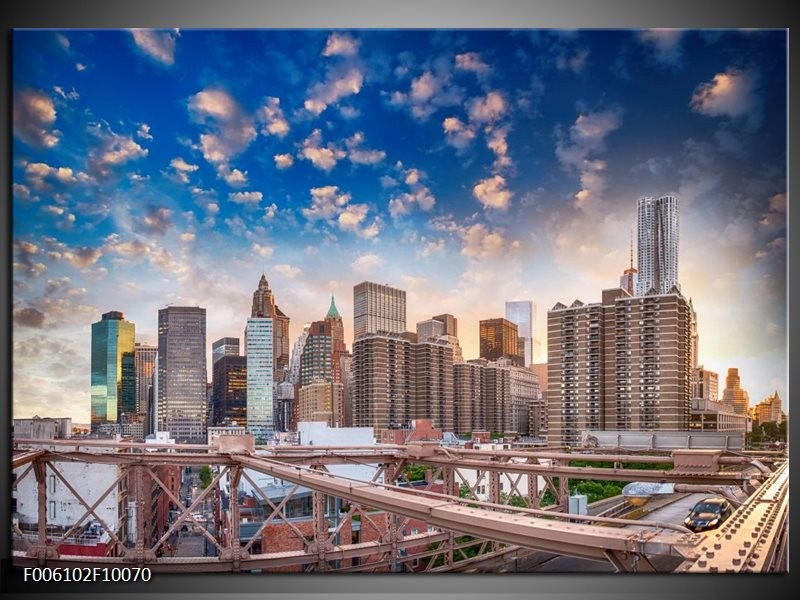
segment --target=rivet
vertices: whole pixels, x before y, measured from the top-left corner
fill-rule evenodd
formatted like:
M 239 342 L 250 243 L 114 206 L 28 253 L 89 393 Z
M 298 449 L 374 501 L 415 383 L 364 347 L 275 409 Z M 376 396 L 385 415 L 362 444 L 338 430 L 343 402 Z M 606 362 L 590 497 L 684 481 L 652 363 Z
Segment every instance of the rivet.
M 714 545 L 714 549 L 716 550 L 720 550 L 722 546 L 721 545 L 720 543 L 715 543 Z
M 739 565 L 741 564 L 741 559 L 739 558 L 734 558 L 732 561 L 733 564 L 738 566 Z

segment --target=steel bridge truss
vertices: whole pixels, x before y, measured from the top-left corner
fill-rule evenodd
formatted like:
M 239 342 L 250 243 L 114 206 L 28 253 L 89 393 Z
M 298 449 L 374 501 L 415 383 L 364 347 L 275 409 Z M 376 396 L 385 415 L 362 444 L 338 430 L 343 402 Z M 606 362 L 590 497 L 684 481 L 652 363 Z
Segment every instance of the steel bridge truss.
M 652 557 L 672 557 L 680 563 L 679 571 L 752 570 L 785 570 L 786 524 L 788 517 L 788 465 L 778 457 L 714 456 L 710 464 L 663 455 L 463 450 L 424 445 L 359 447 L 282 446 L 259 448 L 233 440 L 223 448 L 204 446 L 158 446 L 131 443 L 19 440 L 11 464 L 19 470 L 16 485 L 26 477 L 36 477 L 38 514 L 35 542 L 30 540 L 17 525 L 12 528 L 24 549 L 14 551 L 14 564 L 71 566 L 135 564 L 163 572 L 208 571 L 375 571 L 398 570 L 453 571 L 475 566 L 496 564 L 539 551 L 610 562 L 618 571 L 656 571 Z M 625 519 L 567 514 L 570 478 L 628 481 L 669 481 L 703 489 L 735 485 L 756 492 L 736 510 L 732 518 L 718 531 L 697 536 L 677 525 L 638 520 L 636 531 L 624 527 L 632 523 Z M 192 515 L 205 500 L 220 501 L 220 481 L 228 476 L 231 491 L 247 480 L 268 510 L 256 532 L 246 542 L 241 539 L 238 494 L 232 493 L 228 528 L 218 521 L 213 533 Z M 185 466 L 213 465 L 219 470 L 211 482 L 187 508 L 155 472 L 160 465 Z M 47 473 L 56 476 L 84 508 L 83 515 L 63 535 L 50 537 L 47 529 Z M 96 463 L 120 466 L 118 478 L 91 502 L 77 492 L 57 466 L 63 462 Z M 129 482 L 127 493 L 136 510 L 135 544 L 127 543 L 97 514 L 98 505 L 124 481 Z M 90 517 L 100 523 L 111 538 L 107 557 L 60 556 L 57 547 L 80 529 Z M 178 507 L 179 516 L 153 544 L 145 543 L 144 504 L 152 492 L 148 479 Z M 180 557 L 163 555 L 169 538 L 190 522 L 217 552 L 217 557 Z M 310 530 L 288 517 L 286 506 L 301 486 L 311 489 L 312 512 Z M 247 469 L 294 484 L 276 503 L 249 476 Z M 376 465 L 372 481 L 358 481 L 328 472 L 328 464 Z M 290 533 L 292 551 L 266 552 L 269 526 L 281 523 Z M 423 488 L 410 483 L 403 470 L 410 464 L 425 464 L 430 471 Z M 670 471 L 624 468 L 626 463 L 672 463 Z M 569 466 L 572 460 L 614 462 L 614 468 Z M 327 509 L 330 497 L 342 500 L 349 509 L 332 516 Z M 361 531 L 359 543 L 344 543 L 357 524 Z M 407 535 L 408 524 L 422 522 L 426 531 Z M 541 505 L 548 489 L 557 502 L 542 509 Z M 255 553 L 255 542 L 260 541 L 262 552 Z M 763 463 L 776 463 L 774 472 Z M 442 492 L 432 491 L 437 481 Z

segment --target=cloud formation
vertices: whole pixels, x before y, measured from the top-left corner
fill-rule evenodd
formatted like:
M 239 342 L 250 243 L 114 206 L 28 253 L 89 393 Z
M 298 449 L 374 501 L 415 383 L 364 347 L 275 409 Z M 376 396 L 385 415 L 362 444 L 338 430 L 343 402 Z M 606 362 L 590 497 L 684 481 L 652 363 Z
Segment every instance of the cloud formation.
M 486 208 L 490 208 L 504 211 L 508 209 L 513 193 L 507 187 L 507 183 L 504 177 L 500 175 L 496 175 L 480 181 L 473 187 L 473 196 Z
M 132 29 L 130 31 L 137 47 L 149 58 L 162 65 L 170 66 L 174 64 L 174 60 L 176 40 L 179 35 L 178 30 L 168 31 L 161 31 L 150 29 Z
M 651 51 L 653 58 L 659 63 L 669 66 L 680 66 L 682 59 L 682 51 L 681 42 L 683 34 L 683 30 L 677 29 L 656 29 L 643 30 L 638 37 L 639 41 L 647 48 Z
M 317 168 L 326 172 L 330 172 L 336 165 L 338 161 L 344 158 L 347 154 L 345 151 L 337 147 L 333 142 L 329 142 L 326 146 L 322 146 L 322 134 L 320 129 L 315 129 L 302 143 L 299 156 L 311 162 Z
M 304 108 L 314 116 L 319 116 L 330 104 L 335 104 L 344 97 L 360 93 L 363 82 L 363 73 L 357 68 L 353 66 L 342 71 L 336 70 L 329 72 L 328 77 L 325 81 L 316 83 L 309 89 L 307 98 L 304 103 Z
M 761 99 L 757 93 L 758 75 L 756 71 L 731 68 L 722 73 L 717 73 L 711 81 L 700 84 L 695 90 L 690 103 L 691 109 L 697 113 L 712 117 L 727 117 L 734 120 L 742 120 L 751 128 L 756 129 L 761 123 Z
M 13 125 L 14 135 L 28 145 L 40 148 L 51 148 L 57 145 L 61 137 L 61 132 L 53 128 L 57 114 L 52 99 L 44 93 L 38 90 L 28 89 L 22 89 L 14 92 L 13 105 Z
M 338 55 L 345 56 L 353 56 L 358 53 L 359 41 L 347 34 L 334 32 L 329 35 L 325 48 L 321 54 L 326 57 Z

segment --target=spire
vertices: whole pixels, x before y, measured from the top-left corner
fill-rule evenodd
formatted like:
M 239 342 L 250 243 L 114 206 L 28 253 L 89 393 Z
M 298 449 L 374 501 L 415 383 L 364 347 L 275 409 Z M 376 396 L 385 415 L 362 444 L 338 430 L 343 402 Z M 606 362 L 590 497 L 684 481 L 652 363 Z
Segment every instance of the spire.
M 269 286 L 264 272 L 262 270 L 262 275 L 259 281 L 258 288 L 260 289 L 269 288 Z
M 631 227 L 630 234 L 630 267 L 629 267 L 632 272 L 634 271 L 633 260 L 633 230 Z
M 332 294 L 331 299 L 331 303 L 327 314 L 325 319 L 336 318 L 340 318 L 340 315 L 336 307 L 334 297 Z

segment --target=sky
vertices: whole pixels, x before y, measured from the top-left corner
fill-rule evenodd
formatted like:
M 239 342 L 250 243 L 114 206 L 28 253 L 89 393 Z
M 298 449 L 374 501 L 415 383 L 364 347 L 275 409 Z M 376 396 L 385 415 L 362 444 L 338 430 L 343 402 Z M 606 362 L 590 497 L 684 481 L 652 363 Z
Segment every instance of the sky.
M 207 346 L 224 336 L 242 337 L 257 281 L 264 272 L 281 310 L 289 316 L 292 344 L 307 322 L 324 318 L 333 294 L 344 320 L 348 348 L 353 338 L 352 286 L 366 279 L 407 290 L 407 329 L 437 313 L 455 314 L 465 359 L 478 357 L 478 320 L 504 316 L 505 300 L 534 300 L 537 308 L 535 328 L 545 361 L 547 311 L 558 302 L 600 302 L 601 290 L 616 287 L 627 266 L 638 197 L 675 194 L 680 202 L 679 284 L 699 315 L 700 363 L 720 374 L 720 395 L 728 367 L 737 367 L 753 405 L 777 389 L 786 407 L 787 373 L 786 286 L 787 90 L 786 31 L 780 30 L 14 30 L 12 38 L 13 123 L 12 202 L 14 416 L 70 416 L 77 422 L 89 422 L 91 323 L 115 309 L 135 324 L 137 341 L 157 343 L 157 310 L 168 305 L 199 305 L 207 309 Z

